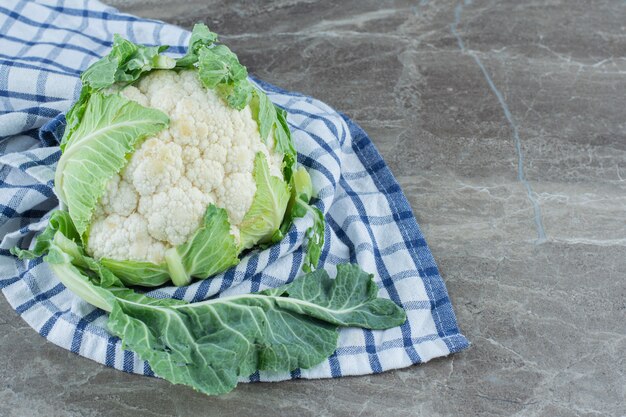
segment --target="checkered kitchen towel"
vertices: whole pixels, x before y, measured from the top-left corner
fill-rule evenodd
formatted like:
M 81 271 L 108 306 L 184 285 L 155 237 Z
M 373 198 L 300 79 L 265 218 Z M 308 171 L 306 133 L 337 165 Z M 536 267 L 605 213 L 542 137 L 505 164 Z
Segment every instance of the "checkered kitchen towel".
M 49 213 L 58 204 L 53 192 L 53 173 L 60 154 L 57 144 L 64 127 L 63 112 L 68 109 L 79 91 L 79 73 L 109 50 L 114 32 L 141 44 L 169 44 L 173 54 L 183 53 L 189 37 L 189 32 L 161 22 L 136 18 L 91 0 L 51 0 L 29 1 L 4 0 L 0 4 L 0 234 L 0 286 L 9 302 L 26 322 L 53 343 L 104 364 L 129 372 L 151 375 L 150 367 L 131 352 L 122 350 L 120 340 L 106 332 L 106 313 L 85 303 L 64 287 L 41 259 L 23 262 L 10 255 L 9 248 L 17 244 L 28 245 L 36 231 L 44 229 Z M 367 135 L 352 121 L 315 99 L 281 90 L 258 81 L 275 103 L 285 108 L 299 154 L 299 162 L 309 168 L 318 196 L 317 204 L 326 215 L 326 244 L 321 257 L 321 266 L 334 275 L 336 264 L 353 261 L 374 274 L 382 296 L 390 298 L 407 310 L 408 320 L 403 326 L 385 331 L 341 329 L 338 349 L 328 360 L 312 369 L 295 371 L 290 374 L 254 374 L 249 380 L 279 380 L 293 378 L 317 378 L 376 373 L 425 361 L 465 349 L 469 343 L 458 329 L 450 301 L 436 265 L 401 189 Z M 247 255 L 238 266 L 214 278 L 196 282 L 186 287 L 157 289 L 152 294 L 196 301 L 210 297 L 255 291 L 280 285 L 293 279 L 300 271 L 303 235 L 312 219 L 299 219 L 282 244 Z

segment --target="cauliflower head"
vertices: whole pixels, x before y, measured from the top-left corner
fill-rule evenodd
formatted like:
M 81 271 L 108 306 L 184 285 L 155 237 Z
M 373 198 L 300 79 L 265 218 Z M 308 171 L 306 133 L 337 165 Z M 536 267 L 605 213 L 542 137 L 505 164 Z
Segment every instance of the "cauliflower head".
M 268 163 L 270 175 L 283 180 L 282 168 L 283 154 L 275 150 L 274 140 L 263 141 L 249 105 L 241 110 L 229 107 L 214 90 L 203 88 L 195 70 L 158 70 L 147 75 L 135 85 L 126 86 L 119 91 L 122 96 L 143 106 L 161 110 L 169 117 L 169 126 L 140 144 L 132 155 L 126 167 L 108 181 L 105 192 L 96 205 L 86 247 L 95 258 L 142 261 L 162 263 L 167 249 L 185 243 L 200 226 L 207 206 L 213 204 L 226 210 L 230 224 L 230 233 L 240 242 L 239 227 L 251 206 L 257 188 L 253 174 L 255 157 L 260 152 Z
M 312 192 L 310 177 L 304 168 L 296 166 L 296 153 L 287 122 L 286 112 L 273 104 L 265 94 L 249 81 L 246 69 L 226 46 L 217 43 L 217 36 L 204 25 L 195 25 L 187 54 L 177 60 L 163 55 L 164 47 L 148 47 L 134 44 L 116 35 L 111 52 L 88 68 L 81 76 L 83 86 L 79 99 L 66 115 L 67 125 L 61 145 L 62 153 L 55 174 L 55 191 L 80 239 L 81 248 L 95 260 L 99 274 L 105 269 L 126 284 L 154 286 L 171 281 L 178 286 L 189 283 L 192 277 L 206 278 L 238 263 L 240 252 L 257 245 L 264 247 L 280 241 L 296 217 L 313 213 L 314 225 L 306 233 L 309 238 L 304 263 L 305 271 L 315 267 L 323 244 L 324 222 L 321 212 L 309 204 Z

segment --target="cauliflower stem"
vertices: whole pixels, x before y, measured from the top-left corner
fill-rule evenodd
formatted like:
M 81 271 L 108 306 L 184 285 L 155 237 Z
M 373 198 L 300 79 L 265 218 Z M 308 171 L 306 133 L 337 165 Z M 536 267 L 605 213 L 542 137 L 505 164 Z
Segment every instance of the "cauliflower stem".
M 183 286 L 189 284 L 191 278 L 188 274 L 184 266 L 181 258 L 176 248 L 172 247 L 165 251 L 165 255 L 164 255 L 167 266 L 168 271 L 173 284 L 177 286 Z

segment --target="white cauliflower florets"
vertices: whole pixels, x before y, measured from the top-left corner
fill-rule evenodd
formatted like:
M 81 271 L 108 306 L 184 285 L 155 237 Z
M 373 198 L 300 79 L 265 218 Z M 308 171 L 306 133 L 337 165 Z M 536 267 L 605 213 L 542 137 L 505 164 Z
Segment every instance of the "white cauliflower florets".
M 159 109 L 169 115 L 170 123 L 169 128 L 144 141 L 134 153 L 123 171 L 110 180 L 105 193 L 95 210 L 88 242 L 89 251 L 97 258 L 105 257 L 118 260 L 133 260 L 160 263 L 167 249 L 185 243 L 202 223 L 207 206 L 212 203 L 226 210 L 231 224 L 231 234 L 239 239 L 239 225 L 252 204 L 256 189 L 253 173 L 255 155 L 260 151 L 266 156 L 271 174 L 282 178 L 282 155 L 273 151 L 273 140 L 263 143 L 249 106 L 240 111 L 229 107 L 213 91 L 202 87 L 195 70 L 187 71 L 156 71 L 141 79 L 137 86 L 129 86 L 121 90 L 121 95 L 142 105 Z
M 155 193 L 159 190 L 165 190 L 177 183 L 184 173 L 184 169 L 182 155 L 182 148 L 175 143 L 156 138 L 150 138 L 136 151 L 131 160 L 124 173 L 124 178 L 134 186 L 139 195 L 144 196 L 149 196 Z
M 116 214 L 123 216 L 128 216 L 136 210 L 138 202 L 138 197 L 132 184 L 127 181 L 122 179 L 117 174 L 108 182 L 106 192 L 101 199 L 101 213 Z
M 149 233 L 146 219 L 138 213 L 132 213 L 129 217 L 113 214 L 96 218 L 92 223 L 89 239 L 90 249 L 96 258 L 104 257 L 123 260 L 128 259 L 154 261 L 161 259 L 166 248 L 164 243 L 153 238 Z

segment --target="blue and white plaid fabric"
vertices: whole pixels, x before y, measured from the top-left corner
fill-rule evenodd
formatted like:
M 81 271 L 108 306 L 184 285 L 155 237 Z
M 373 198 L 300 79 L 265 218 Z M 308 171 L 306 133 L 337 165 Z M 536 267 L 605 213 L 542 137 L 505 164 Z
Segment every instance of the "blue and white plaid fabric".
M 169 44 L 173 54 L 183 53 L 190 32 L 161 22 L 136 18 L 92 0 L 59 0 L 21 1 L 9 0 L 0 3 L 0 235 L 0 286 L 8 301 L 28 324 L 53 343 L 96 361 L 127 372 L 152 375 L 151 369 L 132 352 L 122 350 L 120 340 L 106 332 L 106 313 L 85 303 L 64 287 L 41 259 L 23 262 L 10 255 L 9 250 L 14 245 L 28 245 L 37 231 L 45 228 L 47 216 L 58 204 L 53 192 L 53 173 L 60 154 L 57 142 L 64 128 L 63 112 L 68 109 L 79 91 L 79 75 L 89 64 L 108 52 L 114 32 L 141 44 Z M 257 81 L 275 103 L 286 109 L 299 154 L 299 162 L 309 168 L 318 196 L 317 205 L 326 213 L 326 242 L 320 264 L 333 275 L 339 263 L 354 262 L 375 275 L 382 296 L 390 298 L 407 310 L 408 320 L 403 326 L 385 331 L 346 329 L 341 331 L 338 349 L 328 360 L 312 369 L 295 371 L 290 374 L 254 374 L 248 380 L 280 380 L 294 378 L 320 378 L 375 373 L 408 366 L 459 351 L 468 346 L 468 341 L 459 331 L 446 289 L 409 205 L 398 184 L 368 137 L 357 125 L 322 102 Z M 187 287 L 158 289 L 151 294 L 194 301 L 274 287 L 294 279 L 301 269 L 303 233 L 313 220 L 306 218 L 299 221 L 281 244 L 247 255 L 238 266 L 214 278 L 194 283 Z

